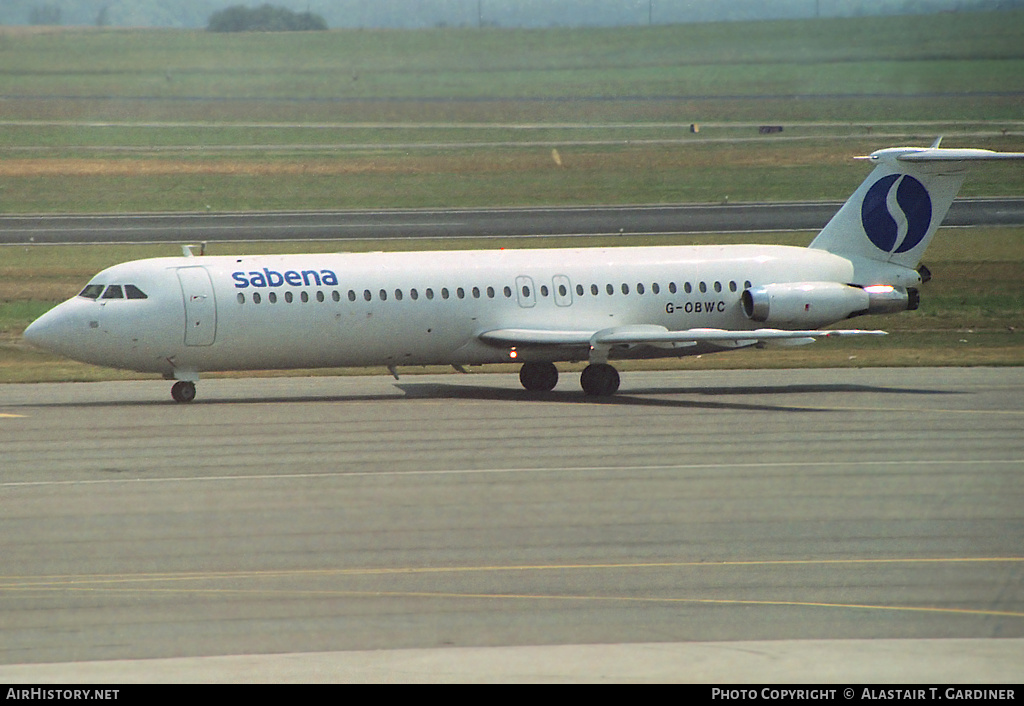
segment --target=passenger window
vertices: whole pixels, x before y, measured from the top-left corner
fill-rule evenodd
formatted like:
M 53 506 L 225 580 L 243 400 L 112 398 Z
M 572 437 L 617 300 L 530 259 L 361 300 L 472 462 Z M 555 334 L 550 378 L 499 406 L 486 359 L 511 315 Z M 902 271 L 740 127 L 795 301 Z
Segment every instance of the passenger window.
M 410 290 L 410 296 L 413 301 L 418 300 L 418 296 L 419 296 L 417 289 L 414 288 Z
M 489 286 L 488 286 L 486 292 L 487 290 L 487 297 L 493 299 L 495 296 L 495 291 L 493 287 Z
M 606 287 L 606 291 L 608 295 L 613 295 L 614 293 L 614 289 L 613 285 L 607 283 Z
M 677 293 L 677 287 L 675 283 L 674 282 L 670 282 L 669 287 L 669 292 L 673 294 Z
M 448 288 L 442 288 L 441 291 L 441 297 L 446 300 L 450 297 Z
M 653 283 L 652 286 L 652 292 L 656 295 L 660 293 L 660 285 L 657 283 Z
M 99 297 L 105 286 L 101 284 L 88 284 L 79 295 L 85 298 L 94 300 Z
M 699 291 L 702 293 L 706 293 L 707 289 L 707 287 L 706 283 L 702 281 L 702 282 L 699 283 Z
M 583 285 L 581 284 L 577 284 L 576 287 L 576 292 L 578 296 L 583 296 L 585 291 Z
M 274 292 L 272 292 L 268 294 L 268 299 L 269 303 L 274 304 L 277 302 L 277 294 Z
M 245 295 L 242 293 L 238 293 L 236 299 L 237 297 L 237 301 L 240 305 L 245 303 Z
M 507 298 L 511 298 L 512 294 L 511 288 L 507 286 L 505 286 L 503 290 L 504 296 Z
M 127 299 L 138 300 L 143 300 L 148 298 L 146 294 L 142 292 L 139 288 L 134 285 L 128 284 L 130 285 L 125 285 L 125 293 Z
M 332 298 L 334 302 L 340 302 L 340 293 L 336 290 L 335 289 L 332 293 Z
M 124 297 L 122 287 L 119 285 L 109 285 L 101 298 L 106 299 L 123 299 Z
M 638 282 L 637 286 L 637 290 L 636 290 L 639 295 L 643 295 L 645 293 L 645 289 L 643 284 Z
M 688 282 L 684 284 L 684 291 L 687 295 L 688 294 L 692 293 L 692 288 L 691 284 Z
M 564 284 L 560 284 L 558 288 L 559 296 L 564 297 L 567 295 L 567 289 Z
M 480 291 L 478 287 L 473 287 L 472 290 L 472 295 L 474 299 L 479 299 L 480 297 Z
M 348 297 L 349 301 L 354 302 L 357 298 L 356 294 L 353 290 L 349 290 L 348 293 Z
M 720 282 L 716 281 L 714 284 L 714 289 L 716 293 L 720 293 L 722 290 L 722 286 Z
M 285 299 L 286 303 L 292 303 L 293 299 L 293 293 L 289 291 L 285 293 Z
M 323 303 L 325 301 L 325 297 L 322 291 L 317 291 L 316 296 L 316 298 L 319 303 Z
M 546 297 L 548 296 L 549 292 L 548 288 L 545 284 L 540 287 L 540 292 L 541 296 Z
M 365 301 L 370 302 L 372 299 L 372 293 L 368 290 L 364 290 L 363 296 Z
M 622 283 L 621 288 L 622 294 L 627 295 L 629 294 L 629 287 L 626 283 Z
M 253 303 L 258 304 L 262 303 L 261 302 L 261 295 L 258 293 L 253 293 Z
M 592 284 L 590 290 L 591 288 L 591 294 L 595 296 L 599 295 L 599 289 L 597 285 L 596 284 Z
M 398 289 L 396 289 L 394 295 L 395 293 L 395 299 L 401 301 L 403 298 L 403 294 L 402 290 Z
M 427 288 L 425 291 L 426 298 L 431 301 L 434 297 L 434 293 L 432 289 L 433 288 Z

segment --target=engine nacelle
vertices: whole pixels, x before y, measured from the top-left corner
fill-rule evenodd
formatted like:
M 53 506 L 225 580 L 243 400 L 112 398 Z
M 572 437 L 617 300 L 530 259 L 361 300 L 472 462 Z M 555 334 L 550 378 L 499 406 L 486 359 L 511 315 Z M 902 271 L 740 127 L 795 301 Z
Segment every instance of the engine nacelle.
M 916 309 L 919 300 L 916 289 L 907 289 L 883 285 L 862 288 L 834 282 L 801 282 L 771 284 L 744 290 L 741 300 L 744 313 L 750 319 L 773 326 L 814 328 L 862 314 L 877 314 Z
M 885 314 L 918 309 L 920 301 L 919 291 L 915 288 L 904 288 L 885 285 L 875 285 L 863 287 L 869 297 L 869 306 L 867 311 L 854 312 L 853 316 L 864 314 Z

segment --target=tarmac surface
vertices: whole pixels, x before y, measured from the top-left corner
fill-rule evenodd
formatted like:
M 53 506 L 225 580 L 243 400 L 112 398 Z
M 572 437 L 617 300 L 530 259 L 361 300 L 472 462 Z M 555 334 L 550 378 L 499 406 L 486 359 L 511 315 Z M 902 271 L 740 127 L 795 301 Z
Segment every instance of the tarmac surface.
M 193 405 L 174 405 L 164 381 L 0 386 L 0 682 L 429 681 L 1018 682 L 1024 655 L 1024 368 L 625 372 L 620 394 L 606 400 L 585 399 L 570 372 L 552 393 L 525 393 L 512 374 L 203 379 Z
M 815 202 L 518 208 L 345 210 L 329 211 L 63 215 L 0 215 L 0 244 L 240 242 L 248 241 L 327 240 L 342 242 L 353 240 L 423 239 L 540 238 L 555 236 L 637 234 L 660 235 L 763 231 L 819 230 L 839 211 L 842 201 Z M 1024 198 L 957 198 L 943 222 L 944 226 L 1024 225 Z

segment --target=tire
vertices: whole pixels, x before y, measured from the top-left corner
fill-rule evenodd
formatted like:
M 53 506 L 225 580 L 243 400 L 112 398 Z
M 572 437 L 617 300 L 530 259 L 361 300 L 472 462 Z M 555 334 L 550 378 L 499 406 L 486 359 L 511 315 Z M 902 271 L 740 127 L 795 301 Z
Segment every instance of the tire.
M 194 383 L 189 381 L 179 381 L 172 386 L 171 395 L 175 402 L 182 403 L 190 403 L 196 398 L 196 387 Z
M 537 392 L 544 392 L 552 390 L 557 384 L 558 378 L 558 372 L 554 364 L 547 362 L 532 362 L 523 364 L 519 376 L 522 386 L 527 390 Z
M 620 378 L 616 369 L 608 364 L 599 363 L 589 365 L 585 368 L 581 376 L 580 382 L 586 396 L 605 397 L 613 395 L 619 389 Z

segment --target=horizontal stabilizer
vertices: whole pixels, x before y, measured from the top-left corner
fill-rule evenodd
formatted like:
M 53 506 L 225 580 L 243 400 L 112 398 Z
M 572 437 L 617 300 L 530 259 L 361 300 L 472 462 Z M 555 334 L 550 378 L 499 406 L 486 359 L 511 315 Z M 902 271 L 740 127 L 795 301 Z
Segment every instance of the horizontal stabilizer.
M 1024 159 L 1024 153 L 995 152 L 982 149 L 957 149 L 939 148 L 929 149 L 898 155 L 897 160 L 907 162 L 945 162 L 1005 160 L 1017 160 Z
M 927 148 L 918 148 L 910 147 L 881 149 L 869 155 L 859 156 L 854 159 L 882 162 L 889 160 L 894 160 L 898 162 L 915 162 L 919 163 L 936 162 L 962 162 L 1008 160 L 1019 160 L 1024 159 L 1024 153 L 1016 152 L 997 152 L 985 149 L 971 148 L 942 148 L 934 146 Z

